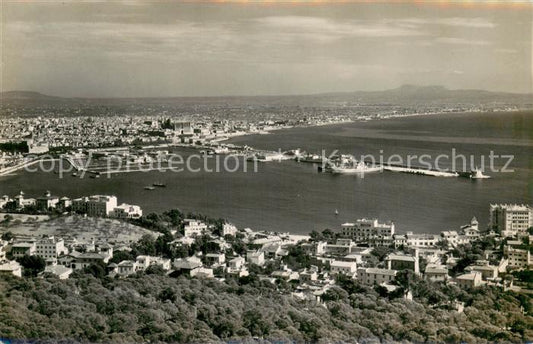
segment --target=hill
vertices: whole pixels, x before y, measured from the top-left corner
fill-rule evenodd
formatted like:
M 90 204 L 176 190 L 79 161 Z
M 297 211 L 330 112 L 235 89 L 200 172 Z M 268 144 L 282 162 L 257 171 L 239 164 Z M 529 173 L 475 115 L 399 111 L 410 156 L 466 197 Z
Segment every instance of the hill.
M 441 86 L 426 86 L 404 85 L 397 88 L 380 91 L 364 91 L 325 93 L 302 95 L 256 96 L 227 96 L 205 97 L 161 97 L 117 98 L 67 98 L 45 95 L 37 92 L 27 91 L 12 91 L 0 93 L 2 103 L 9 104 L 64 103 L 102 105 L 144 104 L 195 104 L 218 105 L 276 105 L 299 106 L 316 106 L 352 105 L 370 104 L 389 105 L 446 104 L 495 104 L 532 105 L 533 94 L 508 93 L 466 89 L 451 90 Z

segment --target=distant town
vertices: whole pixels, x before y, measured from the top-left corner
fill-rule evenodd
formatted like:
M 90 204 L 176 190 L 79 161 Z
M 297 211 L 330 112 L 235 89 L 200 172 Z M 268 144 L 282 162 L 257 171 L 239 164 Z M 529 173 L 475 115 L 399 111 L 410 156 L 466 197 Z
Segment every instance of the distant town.
M 27 105 L 22 107 L 5 102 L 0 109 L 5 117 L 0 125 L 0 175 L 10 174 L 46 159 L 66 158 L 76 170 L 91 168 L 96 172 L 104 172 L 101 165 L 109 165 L 109 160 L 118 157 L 129 164 L 142 165 L 154 160 L 154 156 L 148 158 L 146 150 L 151 150 L 150 154 L 162 156 L 168 154 L 169 147 L 191 147 L 207 154 L 237 154 L 263 161 L 287 159 L 278 152 L 262 151 L 246 146 L 240 146 L 223 142 L 234 137 L 255 134 L 267 134 L 273 131 L 283 129 L 385 119 L 407 116 L 433 115 L 454 112 L 515 111 L 523 107 L 515 105 L 458 105 L 413 106 L 369 105 L 352 105 L 345 108 L 340 107 L 312 109 L 291 108 L 253 109 L 237 107 L 231 111 L 223 110 L 216 106 L 209 106 L 206 114 L 199 114 L 188 108 L 182 110 L 184 114 L 173 114 L 162 105 L 147 108 L 116 106 L 111 110 L 101 106 L 79 105 L 54 105 L 34 107 Z M 389 171 L 438 175 L 432 172 L 394 167 L 387 167 Z M 306 156 L 298 157 L 311 162 L 322 162 L 316 152 L 305 152 Z M 97 166 L 85 166 L 89 155 L 94 159 Z M 289 152 L 293 159 L 295 152 Z M 113 111 L 112 115 L 106 111 Z

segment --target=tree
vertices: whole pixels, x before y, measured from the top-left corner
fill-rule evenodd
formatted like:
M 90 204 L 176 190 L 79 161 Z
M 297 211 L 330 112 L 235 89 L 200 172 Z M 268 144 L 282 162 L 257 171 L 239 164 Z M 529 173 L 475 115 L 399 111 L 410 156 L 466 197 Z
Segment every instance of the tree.
M 105 277 L 106 275 L 106 271 L 105 266 L 102 262 L 101 264 L 92 264 L 88 266 L 83 269 L 84 273 L 90 274 L 96 278 L 100 279 Z
M 166 273 L 162 266 L 158 265 L 151 265 L 145 270 L 145 274 L 151 275 L 149 274 L 158 275 L 165 275 Z
M 149 234 L 145 234 L 134 244 L 132 246 L 132 250 L 141 255 L 149 255 L 153 256 L 156 255 L 156 248 L 155 241 L 153 236 Z
M 168 287 L 164 289 L 158 294 L 158 295 L 157 299 L 162 302 L 168 301 L 175 302 L 177 298 L 177 294 L 176 293 L 172 288 Z
M 115 251 L 114 253 L 113 251 L 113 257 L 110 259 L 110 263 L 120 263 L 121 261 L 128 260 L 134 260 L 136 257 L 131 254 L 130 252 L 126 251 Z
M 284 257 L 283 260 L 290 268 L 294 270 L 298 270 L 304 268 L 310 268 L 311 264 L 311 258 L 300 245 L 296 245 L 289 248 L 287 256 Z
M 24 276 L 37 276 L 41 272 L 45 270 L 46 264 L 45 260 L 39 256 L 32 256 L 25 255 L 17 260 L 21 264 L 24 269 Z
M 3 233 L 1 237 L 2 240 L 7 241 L 11 241 L 14 237 L 13 233 L 9 231 L 4 233 Z
M 270 331 L 270 327 L 264 320 L 260 311 L 256 309 L 252 310 L 249 310 L 244 313 L 242 318 L 243 320 L 243 326 L 249 330 L 252 336 L 259 336 L 259 337 L 268 335 Z

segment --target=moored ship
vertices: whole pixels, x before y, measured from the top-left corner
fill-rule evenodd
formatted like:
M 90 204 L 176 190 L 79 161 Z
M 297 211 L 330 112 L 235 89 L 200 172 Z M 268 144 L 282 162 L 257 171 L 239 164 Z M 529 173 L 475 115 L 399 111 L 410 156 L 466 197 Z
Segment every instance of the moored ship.
M 491 178 L 491 177 L 482 173 L 482 170 L 475 168 L 475 169 L 471 171 L 470 176 L 471 179 L 487 179 Z

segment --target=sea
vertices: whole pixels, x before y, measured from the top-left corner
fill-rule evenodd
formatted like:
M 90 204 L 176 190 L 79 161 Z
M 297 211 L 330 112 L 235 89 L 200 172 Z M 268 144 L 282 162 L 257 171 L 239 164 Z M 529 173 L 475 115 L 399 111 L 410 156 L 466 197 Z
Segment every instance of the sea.
M 395 164 L 411 155 L 412 166 L 419 164 L 417 158 L 426 154 L 425 161 L 435 162 L 437 156 L 440 168 L 470 169 L 483 166 L 491 179 L 473 180 L 468 178 L 438 177 L 393 172 L 369 173 L 362 176 L 350 175 L 335 175 L 318 172 L 317 165 L 292 161 L 259 163 L 256 173 L 249 165 L 247 170 L 211 172 L 162 172 L 158 171 L 115 174 L 94 179 L 74 177 L 68 174 L 62 178 L 53 172 L 19 172 L 13 175 L 0 177 L 0 195 L 16 196 L 22 189 L 28 197 L 38 197 L 48 190 L 56 196 L 79 197 L 94 194 L 113 194 L 122 202 L 140 205 L 145 214 L 178 208 L 185 212 L 199 213 L 218 218 L 224 218 L 241 228 L 305 234 L 314 230 L 339 229 L 341 224 L 361 218 L 378 218 L 381 222 L 394 221 L 397 232 L 436 233 L 445 230 L 456 230 L 475 216 L 483 228 L 488 223 L 490 203 L 533 203 L 533 111 L 498 113 L 456 113 L 395 118 L 312 127 L 278 130 L 266 135 L 249 135 L 230 139 L 229 143 L 251 146 L 260 149 L 284 151 L 299 148 L 308 152 L 332 154 L 373 155 L 377 161 L 392 158 Z M 504 166 L 508 172 L 489 172 L 489 158 L 492 151 L 494 169 L 501 170 Z M 153 183 L 164 183 L 167 187 L 148 190 L 144 187 Z M 189 149 L 175 148 L 176 152 L 187 156 L 195 152 Z M 451 164 L 455 153 L 457 164 Z M 461 158 L 456 156 L 465 156 L 466 167 Z

